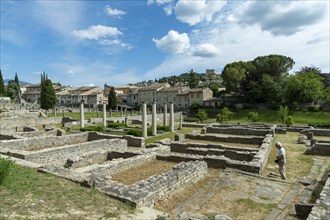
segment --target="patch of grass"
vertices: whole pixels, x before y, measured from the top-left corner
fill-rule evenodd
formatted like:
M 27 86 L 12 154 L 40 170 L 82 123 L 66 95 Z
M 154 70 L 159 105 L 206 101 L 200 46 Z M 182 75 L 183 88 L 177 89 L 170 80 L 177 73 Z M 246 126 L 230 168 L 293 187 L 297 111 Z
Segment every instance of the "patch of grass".
M 174 139 L 174 135 L 176 134 L 172 133 L 167 133 L 165 134 L 160 135 L 153 137 L 149 137 L 151 138 L 146 139 L 145 143 L 148 144 L 153 143 L 157 141 L 159 141 L 166 138 L 170 138 L 172 142 Z
M 0 211 L 0 219 L 16 218 L 47 219 L 50 215 L 52 218 L 69 219 L 84 219 L 87 215 L 95 219 L 103 217 L 103 213 L 110 212 L 128 212 L 128 207 L 121 205 L 124 204 L 92 189 L 82 187 L 78 184 L 72 182 L 52 175 L 38 172 L 32 169 L 13 164 L 11 175 L 7 179 L 0 187 L 0 196 L 1 200 Z
M 118 218 L 119 214 L 118 216 L 118 213 L 106 212 L 105 212 L 104 215 L 105 218 Z
M 244 206 L 248 209 L 250 209 L 263 213 L 267 213 L 271 212 L 271 210 L 277 207 L 277 204 L 275 203 L 265 204 L 261 204 L 254 201 L 249 198 L 245 199 L 240 199 L 236 200 L 237 204 Z

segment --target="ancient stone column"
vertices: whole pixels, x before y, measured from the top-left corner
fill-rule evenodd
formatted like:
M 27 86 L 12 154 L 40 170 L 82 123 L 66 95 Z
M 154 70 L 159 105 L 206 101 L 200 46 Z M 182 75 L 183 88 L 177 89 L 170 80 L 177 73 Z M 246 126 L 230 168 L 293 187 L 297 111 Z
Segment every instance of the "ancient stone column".
M 170 104 L 170 132 L 174 132 L 174 105 L 172 101 Z
M 82 100 L 80 104 L 80 128 L 84 128 L 84 101 Z
M 163 109 L 164 109 L 163 112 L 164 113 L 163 116 L 163 126 L 166 126 L 167 122 L 167 105 L 165 102 Z
M 156 103 L 155 101 L 152 105 L 152 134 L 153 136 L 157 136 L 157 114 Z
M 180 130 L 182 130 L 182 126 L 183 116 L 181 111 L 180 116 L 179 129 Z
M 57 115 L 55 114 L 57 114 L 56 107 L 55 105 L 54 110 L 54 117 L 55 119 Z
M 308 132 L 307 135 L 307 139 L 309 140 L 313 140 L 314 138 L 314 133 L 312 132 Z
M 107 104 L 103 103 L 103 122 L 102 120 L 103 124 L 103 128 L 107 127 L 106 126 L 106 105 Z
M 146 103 L 142 103 L 142 137 L 147 137 L 147 110 Z
M 123 106 L 121 106 L 121 117 L 123 117 Z
M 112 109 L 110 107 L 110 118 L 112 118 Z
M 127 126 L 128 124 L 128 117 L 125 117 L 124 122 Z

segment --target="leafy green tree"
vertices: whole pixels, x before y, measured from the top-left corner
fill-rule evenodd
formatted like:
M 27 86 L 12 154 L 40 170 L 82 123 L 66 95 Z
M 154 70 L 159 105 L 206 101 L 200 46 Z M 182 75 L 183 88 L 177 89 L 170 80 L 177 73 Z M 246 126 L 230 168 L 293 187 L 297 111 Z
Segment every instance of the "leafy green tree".
M 109 92 L 108 99 L 108 108 L 111 109 L 117 106 L 118 102 L 118 101 L 115 90 L 114 91 L 114 87 L 111 87 Z
M 195 116 L 197 118 L 202 122 L 203 121 L 207 120 L 208 119 L 208 115 L 206 111 L 202 110 L 198 110 L 198 111 Z
M 245 62 L 240 61 L 238 62 L 234 62 L 226 65 L 223 70 L 221 75 L 222 75 L 224 85 L 226 89 L 227 93 L 233 92 L 234 93 L 238 95 L 241 82 L 245 77 L 246 67 L 247 63 Z
M 0 69 L 0 98 L 2 96 L 6 96 L 6 91 L 4 83 L 2 73 Z
M 291 116 L 287 116 L 285 120 L 285 123 L 287 126 L 292 125 L 294 124 L 293 117 Z
M 197 73 L 195 73 L 192 69 L 189 73 L 189 77 L 188 84 L 189 88 L 197 88 L 199 84 L 199 78 Z
M 10 80 L 9 82 L 8 80 L 7 91 L 7 96 L 8 96 L 12 99 L 10 100 L 14 100 L 18 97 L 19 91 L 19 87 L 15 81 L 14 80 Z
M 189 108 L 191 109 L 189 110 L 196 112 L 203 107 L 201 104 L 195 102 L 191 104 Z
M 303 67 L 302 69 L 295 73 L 295 75 L 289 76 L 285 82 L 285 96 L 288 102 L 295 102 L 300 103 L 316 101 L 326 99 L 327 95 L 327 91 L 323 82 L 323 78 L 320 73 L 321 73 L 319 69 L 315 68 L 307 67 Z
M 45 73 L 44 71 L 41 75 L 41 81 L 40 85 L 41 89 L 40 96 L 40 104 L 41 108 L 46 110 L 51 109 L 53 109 L 56 103 L 56 96 L 55 91 L 53 87 L 53 83 L 52 82 Z
M 282 96 L 281 92 L 284 86 L 283 81 L 288 75 L 289 70 L 293 67 L 294 63 L 293 59 L 289 57 L 284 56 L 280 55 L 270 55 L 266 56 L 261 56 L 256 58 L 252 61 L 248 62 L 246 66 L 245 78 L 240 82 L 241 89 L 240 91 L 246 102 L 256 103 L 261 102 L 271 103 L 274 102 L 280 102 Z

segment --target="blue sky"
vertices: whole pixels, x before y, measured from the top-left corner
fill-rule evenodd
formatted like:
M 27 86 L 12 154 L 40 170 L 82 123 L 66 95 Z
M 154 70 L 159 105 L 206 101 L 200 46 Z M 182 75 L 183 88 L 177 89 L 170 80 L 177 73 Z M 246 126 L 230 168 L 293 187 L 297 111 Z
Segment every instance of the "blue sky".
M 329 19 L 330 1 L 230 1 L 208 0 L 151 0 L 67 1 L 63 0 L 25 1 L 17 1 L 1 0 L 1 37 L 0 66 L 4 78 L 13 78 L 16 71 L 21 80 L 33 83 L 39 83 L 41 71 L 45 71 L 53 81 L 72 86 L 92 84 L 103 87 L 104 83 L 116 86 L 139 81 L 159 78 L 163 76 L 178 75 L 193 69 L 198 72 L 203 72 L 207 69 L 215 69 L 220 73 L 223 67 L 230 62 L 251 60 L 258 56 L 273 54 L 279 54 L 291 57 L 295 62 L 294 71 L 304 66 L 314 65 L 324 72 L 329 72 L 330 60 L 329 38 L 330 29 Z

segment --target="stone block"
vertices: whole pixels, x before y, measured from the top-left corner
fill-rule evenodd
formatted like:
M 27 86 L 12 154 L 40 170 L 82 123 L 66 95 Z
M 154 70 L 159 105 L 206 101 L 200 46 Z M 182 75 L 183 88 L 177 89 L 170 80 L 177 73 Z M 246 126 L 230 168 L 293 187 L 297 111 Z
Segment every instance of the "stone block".
M 177 141 L 181 141 L 185 139 L 185 134 L 175 134 L 174 138 L 176 142 Z

